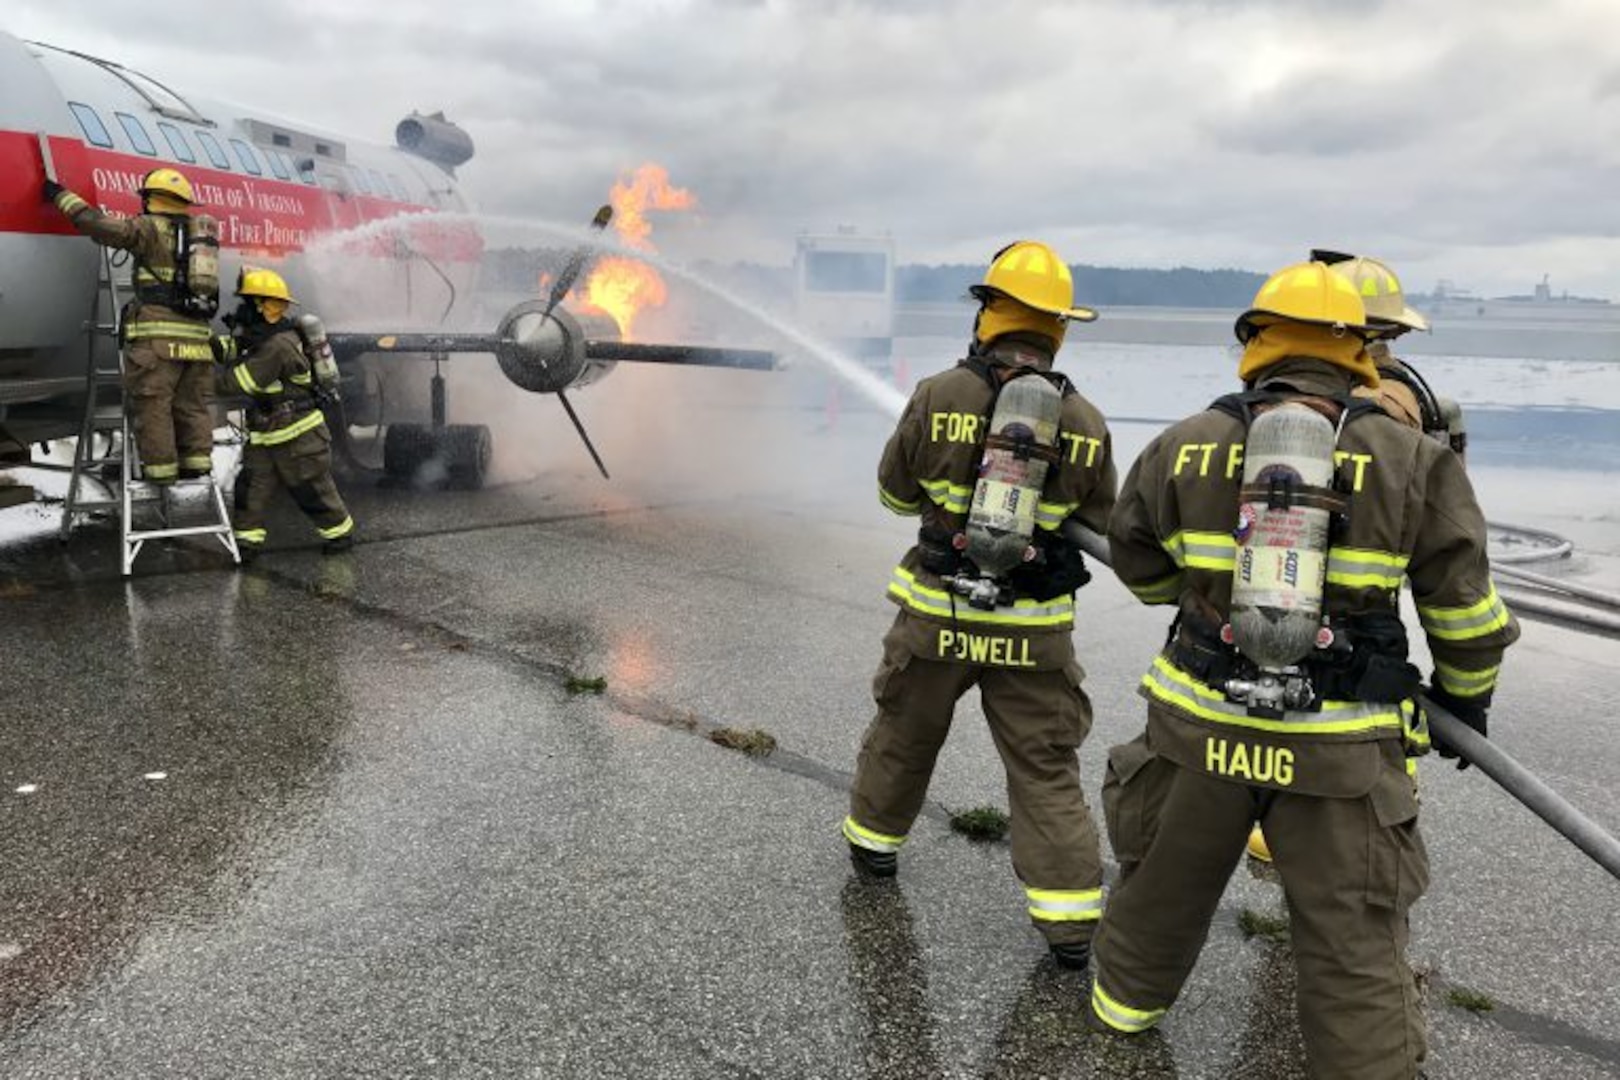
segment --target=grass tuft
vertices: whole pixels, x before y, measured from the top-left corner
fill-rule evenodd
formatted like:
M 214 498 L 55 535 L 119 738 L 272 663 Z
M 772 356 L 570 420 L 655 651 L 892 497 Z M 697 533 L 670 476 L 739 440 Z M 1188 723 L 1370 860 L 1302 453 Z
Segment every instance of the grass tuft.
M 994 807 L 984 806 L 969 809 L 955 814 L 951 817 L 951 826 L 953 830 L 976 842 L 992 842 L 1004 839 L 1009 829 L 1010 823 L 1007 814 Z
M 604 693 L 607 687 L 607 680 L 602 677 L 588 678 L 577 676 L 569 676 L 565 682 L 565 688 L 569 694 L 581 694 L 585 693 L 600 694 Z
M 1287 943 L 1289 935 L 1289 923 L 1286 916 L 1273 916 L 1245 907 L 1238 913 L 1237 924 L 1245 938 L 1264 937 L 1279 943 Z
M 1492 1011 L 1495 1007 L 1494 1002 L 1488 995 L 1462 987 L 1452 987 L 1447 991 L 1446 1000 L 1451 1005 L 1478 1014 L 1486 1013 Z
M 777 742 L 773 735 L 759 728 L 745 729 L 722 727 L 709 732 L 708 738 L 717 745 L 739 751 L 751 757 L 766 757 L 777 748 Z

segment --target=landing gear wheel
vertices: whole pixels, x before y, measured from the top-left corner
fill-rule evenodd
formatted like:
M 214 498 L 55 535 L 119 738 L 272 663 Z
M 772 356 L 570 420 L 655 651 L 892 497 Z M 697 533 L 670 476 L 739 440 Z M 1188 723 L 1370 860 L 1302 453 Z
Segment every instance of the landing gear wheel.
M 484 486 L 492 456 L 492 435 L 489 428 L 483 425 L 451 425 L 443 430 L 440 444 L 449 473 L 450 486 L 466 490 L 479 490 Z
M 438 430 L 424 423 L 390 424 L 384 438 L 383 467 L 388 477 L 395 482 L 430 487 L 453 487 L 466 490 L 479 490 L 485 482 L 492 455 L 492 434 L 485 425 L 450 425 Z

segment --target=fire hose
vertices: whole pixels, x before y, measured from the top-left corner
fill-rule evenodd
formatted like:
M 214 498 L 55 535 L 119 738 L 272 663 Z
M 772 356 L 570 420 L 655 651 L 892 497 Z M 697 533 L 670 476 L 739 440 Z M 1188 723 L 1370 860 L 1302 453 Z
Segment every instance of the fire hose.
M 1553 828 L 1615 878 L 1620 880 L 1620 840 L 1580 811 L 1519 762 L 1421 693 L 1418 698 L 1427 716 L 1430 728 L 1465 760 L 1478 767 L 1489 778 Z M 1064 525 L 1064 536 L 1102 564 L 1111 566 L 1110 552 L 1105 538 L 1071 520 Z

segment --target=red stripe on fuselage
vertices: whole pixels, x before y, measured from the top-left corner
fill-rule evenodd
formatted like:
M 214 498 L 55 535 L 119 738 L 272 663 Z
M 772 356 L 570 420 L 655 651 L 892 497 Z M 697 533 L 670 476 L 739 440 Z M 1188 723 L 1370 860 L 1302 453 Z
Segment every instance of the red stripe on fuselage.
M 228 248 L 275 258 L 302 251 L 313 240 L 377 221 L 430 213 L 430 208 L 367 195 L 341 195 L 321 187 L 191 165 L 176 165 L 162 160 L 88 146 L 76 139 L 53 136 L 50 140 L 58 181 L 107 212 L 131 215 L 141 210 L 137 187 L 151 168 L 175 167 L 193 183 L 202 210 L 219 220 L 222 244 Z M 44 174 L 35 134 L 0 131 L 0 233 L 72 234 L 76 231 L 40 194 Z M 396 228 L 344 241 L 336 250 L 348 254 L 390 259 L 402 257 L 395 239 L 406 238 L 411 252 L 446 262 L 478 262 L 482 253 L 482 238 L 471 224 L 426 220 L 399 222 Z

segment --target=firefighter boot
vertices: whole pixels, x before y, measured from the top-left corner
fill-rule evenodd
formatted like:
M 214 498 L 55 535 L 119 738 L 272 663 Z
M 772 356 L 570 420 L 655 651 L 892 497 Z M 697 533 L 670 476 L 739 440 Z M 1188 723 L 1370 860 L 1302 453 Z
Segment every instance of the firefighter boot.
M 1088 967 L 1091 948 L 1089 941 L 1085 942 L 1050 943 L 1049 948 L 1053 961 L 1060 967 L 1073 970 L 1082 970 Z
M 852 863 L 862 876 L 876 878 L 893 878 L 897 873 L 897 854 L 891 851 L 883 852 L 872 850 L 850 842 L 849 846 Z
M 1247 843 L 1247 852 L 1250 857 L 1266 863 L 1272 862 L 1272 855 L 1260 824 L 1256 823 L 1252 828 Z

